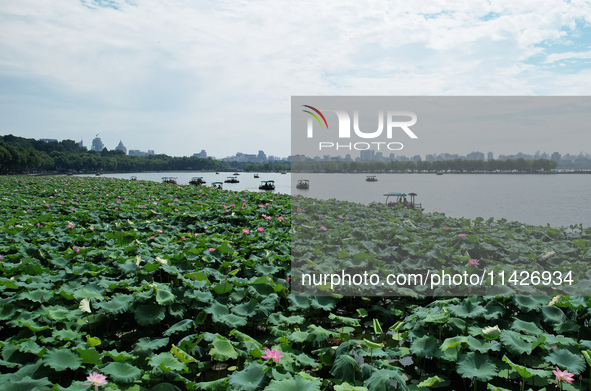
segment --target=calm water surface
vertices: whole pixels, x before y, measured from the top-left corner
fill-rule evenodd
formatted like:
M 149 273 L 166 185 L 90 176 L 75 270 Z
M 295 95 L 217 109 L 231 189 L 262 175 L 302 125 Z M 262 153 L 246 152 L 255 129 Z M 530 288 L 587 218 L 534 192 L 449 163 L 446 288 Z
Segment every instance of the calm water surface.
M 223 189 L 257 191 L 261 180 L 275 180 L 276 192 L 290 194 L 294 185 L 293 194 L 300 194 L 309 197 L 323 199 L 333 198 L 366 204 L 385 201 L 383 194 L 389 192 L 418 193 L 417 202 L 421 202 L 426 212 L 441 212 L 452 217 L 489 218 L 513 220 L 534 225 L 568 226 L 574 224 L 580 224 L 591 227 L 591 175 L 575 174 L 542 175 L 480 174 L 448 174 L 439 176 L 434 174 L 377 174 L 378 182 L 365 182 L 366 174 L 298 174 L 260 173 L 260 179 L 255 179 L 253 173 L 241 173 L 238 177 L 240 184 L 223 184 Z M 230 173 L 201 172 L 203 173 L 172 172 L 166 173 L 104 174 L 108 177 L 128 179 L 134 174 L 140 180 L 147 180 L 160 182 L 162 177 L 177 177 L 178 184 L 186 184 L 195 176 L 202 176 L 209 187 L 213 181 L 223 182 Z M 310 190 L 294 189 L 298 179 L 310 179 Z

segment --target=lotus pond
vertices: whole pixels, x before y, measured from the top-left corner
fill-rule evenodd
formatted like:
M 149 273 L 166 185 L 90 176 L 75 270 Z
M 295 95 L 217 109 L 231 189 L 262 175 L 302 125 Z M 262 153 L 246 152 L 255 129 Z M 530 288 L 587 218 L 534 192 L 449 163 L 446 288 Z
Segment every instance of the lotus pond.
M 591 386 L 591 298 L 585 297 L 382 297 L 297 296 L 290 292 L 291 196 L 268 193 L 234 192 L 208 188 L 102 178 L 1 177 L 0 186 L 0 390 L 157 390 L 377 391 L 386 390 L 478 390 L 588 390 Z M 571 230 L 577 239 L 561 241 L 557 250 L 589 261 L 590 232 Z M 328 220 L 364 211 L 365 206 L 343 203 L 337 206 L 315 202 L 310 214 L 323 208 Z M 420 218 L 437 222 L 437 229 L 462 226 L 467 221 L 426 213 Z M 526 252 L 540 240 L 535 233 L 521 237 L 517 250 Z M 408 211 L 391 209 L 389 220 L 408 221 Z M 516 228 L 502 221 L 489 230 L 511 232 Z M 496 251 L 514 252 L 499 240 Z M 433 225 L 421 227 L 428 236 Z

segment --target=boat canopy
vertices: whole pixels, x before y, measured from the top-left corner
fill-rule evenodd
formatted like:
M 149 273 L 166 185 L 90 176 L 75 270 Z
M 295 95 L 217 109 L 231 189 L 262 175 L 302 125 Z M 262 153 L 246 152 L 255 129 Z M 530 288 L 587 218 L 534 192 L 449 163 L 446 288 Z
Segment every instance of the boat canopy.
M 265 181 L 261 181 L 261 183 L 274 183 L 274 180 L 263 180 Z
M 392 196 L 402 196 L 404 197 L 408 194 L 403 193 L 393 192 L 389 193 L 386 193 L 383 195 L 388 197 Z
M 212 182 L 212 185 L 220 185 L 223 183 L 221 182 Z

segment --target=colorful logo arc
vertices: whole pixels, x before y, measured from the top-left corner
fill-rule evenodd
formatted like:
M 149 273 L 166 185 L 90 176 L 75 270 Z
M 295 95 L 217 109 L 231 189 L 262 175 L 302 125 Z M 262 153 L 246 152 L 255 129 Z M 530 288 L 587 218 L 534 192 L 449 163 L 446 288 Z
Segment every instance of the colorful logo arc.
M 319 115 L 321 116 L 324 121 L 324 125 L 325 124 L 327 129 L 328 129 L 328 125 L 326 120 L 323 114 L 317 109 L 311 106 L 307 105 L 303 105 L 303 107 L 305 107 L 309 108 L 314 111 Z M 313 113 L 313 112 L 306 110 L 301 110 L 312 115 L 317 120 L 321 127 L 322 128 L 323 127 L 322 123 L 318 117 L 318 116 Z

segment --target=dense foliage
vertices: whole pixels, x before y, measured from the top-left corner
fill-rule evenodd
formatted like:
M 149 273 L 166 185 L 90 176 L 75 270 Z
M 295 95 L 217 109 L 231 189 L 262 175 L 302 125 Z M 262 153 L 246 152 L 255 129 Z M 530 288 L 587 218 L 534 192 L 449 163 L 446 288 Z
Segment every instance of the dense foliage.
M 221 161 L 209 158 L 187 157 L 172 157 L 161 154 L 141 157 L 125 155 L 122 151 L 104 149 L 101 153 L 88 151 L 71 140 L 65 140 L 58 142 L 47 142 L 8 135 L 0 137 L 0 174 L 13 174 L 37 172 L 110 172 L 172 171 L 183 170 L 211 170 L 216 171 L 242 169 L 260 171 L 285 170 L 289 167 L 286 163 L 272 162 L 261 164 L 255 164 L 243 162 L 231 162 Z
M 257 390 L 276 391 L 428 389 L 558 389 L 553 371 L 556 367 L 576 375 L 574 384 L 561 383 L 564 389 L 588 389 L 591 363 L 590 298 L 564 296 L 551 298 L 515 297 L 454 298 L 298 297 L 290 292 L 291 197 L 285 195 L 227 191 L 208 188 L 102 178 L 35 178 L 3 177 L 0 182 L 0 390 L 89 390 L 92 386 L 84 384 L 90 371 L 106 375 L 108 384 L 98 386 L 102 390 Z M 393 209 L 392 219 L 407 219 Z M 446 223 L 452 227 L 458 222 L 450 219 Z M 588 237 L 580 246 L 590 247 Z

